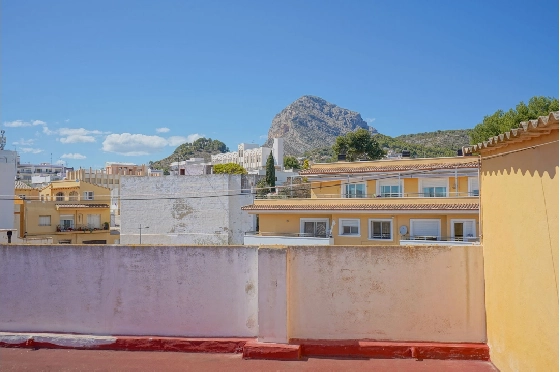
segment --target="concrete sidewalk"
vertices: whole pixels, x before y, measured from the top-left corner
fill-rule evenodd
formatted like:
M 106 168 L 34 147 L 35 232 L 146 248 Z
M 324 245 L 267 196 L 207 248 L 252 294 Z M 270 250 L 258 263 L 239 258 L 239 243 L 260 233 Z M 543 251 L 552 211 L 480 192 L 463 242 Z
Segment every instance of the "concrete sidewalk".
M 491 362 L 468 360 L 424 360 L 420 361 L 412 359 L 358 359 L 328 358 L 306 358 L 299 361 L 253 360 L 243 360 L 241 354 L 162 352 L 90 350 L 58 349 L 30 349 L 0 348 L 0 370 L 5 371 L 226 371 L 230 372 L 261 371 L 373 371 L 429 372 L 433 371 L 470 372 L 498 372 Z

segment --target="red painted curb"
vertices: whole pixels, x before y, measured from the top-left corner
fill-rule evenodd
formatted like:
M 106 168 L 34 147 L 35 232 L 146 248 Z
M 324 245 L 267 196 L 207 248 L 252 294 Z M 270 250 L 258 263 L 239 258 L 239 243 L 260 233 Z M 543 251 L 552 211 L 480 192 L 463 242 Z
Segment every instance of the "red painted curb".
M 115 336 L 115 342 L 102 344 L 85 345 L 81 346 L 77 345 L 68 346 L 63 343 L 58 344 L 55 342 L 38 342 L 34 338 L 30 338 L 23 342 L 18 343 L 0 342 L 0 347 L 13 348 L 28 348 L 71 349 L 108 350 L 131 351 L 164 351 L 179 352 L 202 353 L 241 353 L 245 344 L 250 341 L 255 341 L 251 338 L 187 338 L 173 337 Z M 36 336 L 42 336 L 38 332 Z
M 291 360 L 299 360 L 301 357 L 301 349 L 300 345 L 278 344 L 269 343 L 247 342 L 243 348 L 243 358 L 246 359 Z
M 481 360 L 486 361 L 490 360 L 489 349 L 486 344 L 457 344 L 435 343 L 405 342 L 385 342 L 350 340 L 313 340 L 291 339 L 290 344 L 300 344 L 302 349 L 302 356 L 349 357 L 378 358 L 385 358 L 398 359 L 402 358 L 433 359 L 474 360 Z

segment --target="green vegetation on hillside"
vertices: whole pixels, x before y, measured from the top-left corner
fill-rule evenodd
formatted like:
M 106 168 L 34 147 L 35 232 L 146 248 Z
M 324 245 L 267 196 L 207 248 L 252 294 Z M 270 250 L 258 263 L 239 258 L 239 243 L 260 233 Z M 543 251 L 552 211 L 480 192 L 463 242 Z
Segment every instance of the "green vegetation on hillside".
M 511 109 L 506 112 L 499 110 L 491 115 L 485 116 L 482 122 L 475 126 L 475 128 L 470 132 L 471 144 L 481 143 L 488 140 L 489 138 L 508 131 L 519 126 L 520 122 L 536 119 L 540 116 L 548 116 L 550 112 L 559 111 L 559 102 L 557 98 L 539 96 L 535 96 L 530 99 L 528 104 L 521 102 L 517 105 L 515 109 Z
M 339 154 L 346 154 L 346 161 L 355 161 L 359 159 L 376 160 L 382 158 L 385 154 L 376 140 L 377 136 L 371 134 L 368 130 L 360 128 L 355 131 L 349 132 L 344 135 L 337 137 L 334 145 L 333 146 L 333 152 Z
M 148 165 L 155 169 L 163 169 L 164 171 L 168 171 L 169 167 L 172 162 L 183 161 L 192 158 L 203 158 L 207 161 L 210 161 L 212 155 L 220 153 L 228 152 L 229 150 L 225 144 L 218 140 L 213 140 L 210 138 L 200 138 L 191 143 L 185 143 L 177 147 L 171 155 L 163 159 L 156 161 L 150 161 Z

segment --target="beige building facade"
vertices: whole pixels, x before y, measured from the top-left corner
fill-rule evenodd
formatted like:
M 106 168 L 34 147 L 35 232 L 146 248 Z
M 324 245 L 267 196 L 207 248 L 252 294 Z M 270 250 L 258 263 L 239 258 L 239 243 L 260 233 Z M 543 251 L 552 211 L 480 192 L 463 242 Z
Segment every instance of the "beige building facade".
M 492 138 L 488 141 L 465 149 L 468 153 L 479 153 L 481 160 L 481 202 L 487 326 L 488 342 L 492 362 L 502 371 L 549 371 L 558 370 L 558 332 L 559 328 L 558 297 L 558 221 L 559 189 L 558 185 L 559 137 L 558 111 L 547 116 L 521 124 L 518 128 Z
M 259 199 L 242 209 L 259 216 L 259 231 L 246 236 L 245 244 L 330 244 L 339 245 L 444 244 L 476 244 L 479 240 L 478 159 L 471 157 L 455 157 L 430 159 L 398 159 L 363 162 L 341 162 L 315 165 L 299 174 L 311 183 L 311 198 Z
M 119 235 L 112 235 L 109 228 L 110 214 L 110 190 L 106 188 L 82 181 L 55 181 L 40 190 L 16 189 L 16 193 L 23 195 L 15 201 L 15 220 L 20 238 L 34 240 L 52 238 L 53 244 L 112 244 L 118 241 Z

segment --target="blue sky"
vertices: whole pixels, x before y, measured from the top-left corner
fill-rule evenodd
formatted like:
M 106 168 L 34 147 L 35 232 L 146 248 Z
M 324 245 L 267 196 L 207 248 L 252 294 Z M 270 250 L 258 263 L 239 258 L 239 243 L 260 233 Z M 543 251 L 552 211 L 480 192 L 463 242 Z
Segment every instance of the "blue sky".
M 461 2 L 453 1 L 255 1 L 154 1 L 134 0 L 62 1 L 21 0 L 1 2 L 1 128 L 7 131 L 7 149 L 17 149 L 23 163 L 51 162 L 65 161 L 69 166 L 101 168 L 108 161 L 142 163 L 167 157 L 183 141 L 203 136 L 221 140 L 234 150 L 240 142 L 264 143 L 273 116 L 302 95 L 314 95 L 357 112 L 381 132 L 392 136 L 445 129 L 472 129 L 483 117 L 500 109 L 506 110 L 536 95 L 558 97 L 558 2 L 554 0 Z

